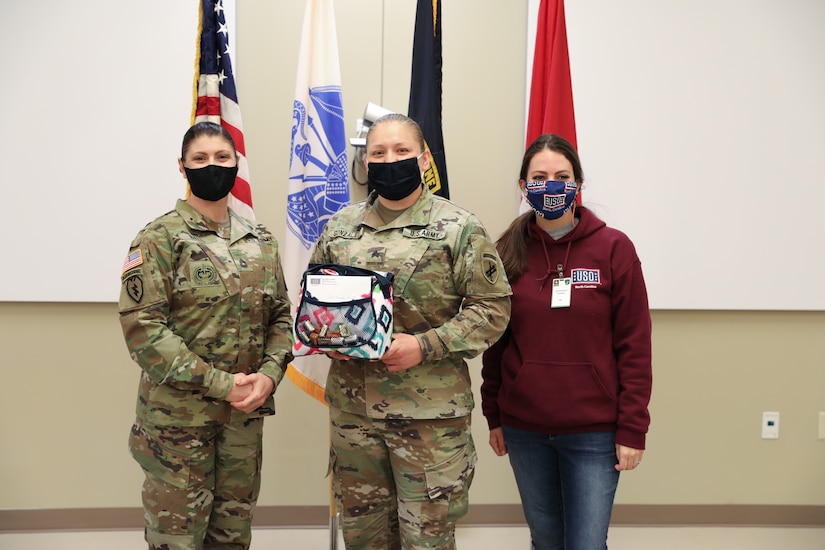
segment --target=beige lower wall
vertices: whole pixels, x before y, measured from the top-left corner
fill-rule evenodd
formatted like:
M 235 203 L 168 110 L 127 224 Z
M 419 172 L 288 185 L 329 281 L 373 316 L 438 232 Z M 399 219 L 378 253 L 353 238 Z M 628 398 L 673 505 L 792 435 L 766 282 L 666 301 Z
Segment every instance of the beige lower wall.
M 643 467 L 621 477 L 617 504 L 825 506 L 825 440 L 817 440 L 817 414 L 825 409 L 825 312 L 716 312 L 654 311 L 654 388 L 651 406 L 653 420 Z M 79 304 L 1 303 L 0 308 L 0 431 L 3 451 L 0 456 L 0 509 L 47 509 L 140 507 L 141 472 L 126 451 L 127 433 L 132 420 L 138 373 L 122 342 L 115 304 Z M 278 416 L 268 420 L 265 430 L 265 461 L 261 506 L 328 506 L 329 499 L 326 463 L 326 408 L 299 391 L 287 379 L 277 391 Z M 477 410 L 473 427 L 480 457 L 470 500 L 476 504 L 515 504 L 519 500 L 507 460 L 496 457 L 488 447 L 486 425 Z M 761 440 L 760 421 L 763 409 L 781 412 L 779 440 Z M 472 364 L 477 382 L 480 362 Z
M 618 504 L 612 509 L 611 526 L 694 526 L 825 527 L 825 506 L 723 505 L 644 505 Z M 139 529 L 144 526 L 142 508 L 73 508 L 68 509 L 0 510 L 0 533 L 46 531 Z M 255 511 L 253 526 L 261 528 L 321 528 L 331 525 L 330 509 L 326 506 L 259 506 Z M 525 526 L 526 522 L 520 504 L 475 504 L 470 506 L 467 515 L 460 520 L 459 526 Z

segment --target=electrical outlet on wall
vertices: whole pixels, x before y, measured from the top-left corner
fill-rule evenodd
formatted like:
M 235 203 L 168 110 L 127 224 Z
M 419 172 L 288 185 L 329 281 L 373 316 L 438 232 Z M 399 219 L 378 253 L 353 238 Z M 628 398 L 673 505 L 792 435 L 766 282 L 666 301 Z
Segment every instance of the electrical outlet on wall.
M 818 427 L 818 438 L 825 441 L 825 412 L 819 412 L 818 415 L 819 420 Z
M 779 412 L 766 411 L 762 413 L 762 439 L 779 439 Z

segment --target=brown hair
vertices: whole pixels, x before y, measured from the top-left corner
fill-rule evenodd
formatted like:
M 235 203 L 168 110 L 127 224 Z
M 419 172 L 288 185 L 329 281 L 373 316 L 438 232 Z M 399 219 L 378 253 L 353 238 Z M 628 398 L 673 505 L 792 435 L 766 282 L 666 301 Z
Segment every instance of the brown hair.
M 528 269 L 528 247 L 531 240 L 529 228 L 535 216 L 531 210 L 517 217 L 497 240 L 496 245 L 509 280 L 514 281 Z M 554 134 L 544 134 L 535 139 L 528 147 L 524 155 L 519 176 L 519 180 L 526 180 L 530 163 L 535 155 L 541 151 L 547 149 L 562 154 L 571 163 L 573 170 L 574 180 L 580 184 L 584 181 L 581 165 L 578 154 L 572 144 L 564 138 Z
M 407 127 L 412 132 L 415 139 L 420 146 L 422 152 L 426 149 L 424 136 L 420 126 L 415 120 L 405 115 L 397 113 L 391 113 L 380 117 L 370 126 L 366 136 L 366 143 L 369 143 L 371 134 L 373 129 L 383 124 L 391 122 L 397 122 Z
M 225 128 L 218 124 L 207 121 L 203 121 L 195 124 L 188 129 L 183 138 L 181 150 L 181 159 L 184 159 L 187 150 L 191 142 L 196 139 L 203 136 L 220 136 L 229 142 L 236 157 L 237 157 L 237 150 L 233 138 Z

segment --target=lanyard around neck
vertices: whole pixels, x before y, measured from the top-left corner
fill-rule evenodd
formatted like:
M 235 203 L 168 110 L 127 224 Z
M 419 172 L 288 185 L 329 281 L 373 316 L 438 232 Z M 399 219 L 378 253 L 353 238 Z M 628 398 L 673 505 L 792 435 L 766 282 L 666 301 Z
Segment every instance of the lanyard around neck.
M 540 283 L 539 291 L 541 291 L 547 279 L 553 275 L 549 255 L 546 244 L 542 241 L 542 245 L 546 261 L 547 270 L 544 276 L 539 279 Z M 564 269 L 567 264 L 572 243 L 572 240 L 570 240 L 566 249 L 563 263 L 558 263 L 556 266 L 556 271 L 559 279 L 564 277 Z

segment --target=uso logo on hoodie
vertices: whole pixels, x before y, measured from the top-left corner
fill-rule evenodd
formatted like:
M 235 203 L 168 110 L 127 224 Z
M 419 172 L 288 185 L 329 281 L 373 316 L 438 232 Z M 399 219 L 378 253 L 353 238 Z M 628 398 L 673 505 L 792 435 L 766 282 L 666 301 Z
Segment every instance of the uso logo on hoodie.
M 571 271 L 572 284 L 580 288 L 596 288 L 601 285 L 600 270 L 596 269 L 576 268 Z

